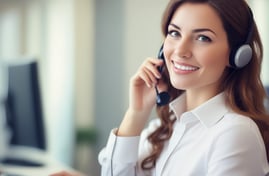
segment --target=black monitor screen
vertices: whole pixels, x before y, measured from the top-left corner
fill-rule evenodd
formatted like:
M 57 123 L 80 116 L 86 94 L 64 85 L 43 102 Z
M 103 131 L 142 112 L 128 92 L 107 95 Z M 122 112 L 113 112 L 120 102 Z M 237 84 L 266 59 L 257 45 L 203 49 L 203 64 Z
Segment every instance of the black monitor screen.
M 37 148 L 44 149 L 46 148 L 42 108 L 41 98 L 39 86 L 38 65 L 35 60 L 22 59 L 18 62 L 7 63 L 8 71 L 8 89 L 7 112 L 7 121 L 12 133 L 11 141 L 11 145 L 15 145 L 35 147 Z

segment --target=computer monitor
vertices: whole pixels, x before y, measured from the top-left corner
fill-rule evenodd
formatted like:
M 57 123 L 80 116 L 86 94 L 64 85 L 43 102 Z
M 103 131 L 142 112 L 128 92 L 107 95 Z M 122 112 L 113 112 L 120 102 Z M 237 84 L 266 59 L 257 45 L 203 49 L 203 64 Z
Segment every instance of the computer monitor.
M 7 62 L 8 76 L 8 96 L 6 104 L 7 120 L 8 125 L 11 130 L 11 138 L 10 145 L 14 145 L 25 146 L 33 147 L 46 150 L 45 130 L 42 108 L 41 93 L 39 85 L 38 62 L 33 59 L 26 59 L 24 58 L 19 60 Z

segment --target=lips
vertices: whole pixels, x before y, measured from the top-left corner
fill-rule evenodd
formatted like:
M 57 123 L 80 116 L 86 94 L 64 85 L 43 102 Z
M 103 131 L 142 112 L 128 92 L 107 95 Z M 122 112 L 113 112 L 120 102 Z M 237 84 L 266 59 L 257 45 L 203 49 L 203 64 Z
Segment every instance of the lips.
M 174 67 L 179 70 L 184 71 L 194 71 L 199 69 L 199 67 L 189 65 L 183 64 L 181 64 L 173 62 Z

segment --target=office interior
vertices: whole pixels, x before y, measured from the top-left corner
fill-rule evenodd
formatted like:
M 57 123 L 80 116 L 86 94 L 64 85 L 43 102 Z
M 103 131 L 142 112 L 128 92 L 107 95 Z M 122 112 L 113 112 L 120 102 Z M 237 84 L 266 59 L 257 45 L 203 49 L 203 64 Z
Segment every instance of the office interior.
M 160 0 L 42 0 L 0 0 L 0 61 L 22 60 L 28 58 L 35 59 L 38 63 L 39 80 L 44 120 L 46 144 L 46 151 L 52 155 L 58 161 L 70 167 L 92 176 L 100 175 L 100 167 L 97 161 L 98 152 L 106 144 L 106 140 L 111 129 L 118 126 L 128 104 L 128 91 L 129 79 L 147 56 L 156 56 L 163 39 L 160 28 L 161 15 L 168 1 Z M 269 5 L 269 0 L 248 0 L 259 28 L 264 46 L 264 58 L 262 72 L 262 80 L 265 86 L 269 85 L 269 49 L 268 37 L 269 21 L 265 19 L 269 15 L 266 9 Z M 0 78 L 0 89 L 5 86 L 5 78 Z M 3 123 L 5 117 L 1 114 Z

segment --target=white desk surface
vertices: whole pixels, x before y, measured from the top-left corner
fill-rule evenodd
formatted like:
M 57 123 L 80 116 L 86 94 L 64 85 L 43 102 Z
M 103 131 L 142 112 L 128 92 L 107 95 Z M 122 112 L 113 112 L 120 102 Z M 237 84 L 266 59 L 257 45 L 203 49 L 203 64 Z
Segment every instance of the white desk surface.
M 61 171 L 66 170 L 64 171 L 76 172 L 75 170 L 61 163 L 50 156 L 47 152 L 32 148 L 26 147 L 12 147 L 7 154 L 7 156 L 11 157 L 29 159 L 32 161 L 35 161 L 44 163 L 44 166 L 36 167 L 22 166 L 18 166 L 6 164 L 0 164 L 0 171 L 4 173 L 17 175 L 20 176 L 48 176 L 51 174 Z

